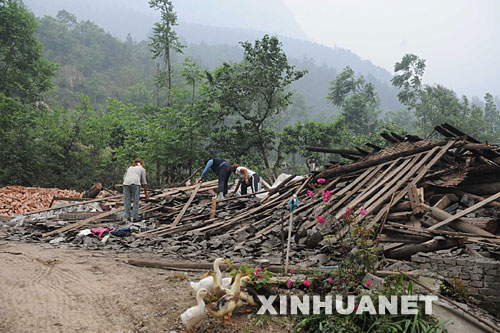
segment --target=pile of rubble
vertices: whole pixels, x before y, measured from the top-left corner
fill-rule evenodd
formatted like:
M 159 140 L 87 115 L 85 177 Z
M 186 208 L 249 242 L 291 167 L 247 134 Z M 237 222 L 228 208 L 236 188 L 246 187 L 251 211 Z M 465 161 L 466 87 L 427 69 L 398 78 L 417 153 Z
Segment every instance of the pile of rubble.
M 500 259 L 500 238 L 497 234 L 500 209 L 500 153 L 497 146 L 481 143 L 446 123 L 435 128 L 445 138 L 423 139 L 409 135 L 404 138 L 394 133 L 382 135 L 390 145 L 384 148 L 368 143 L 369 149 L 343 150 L 319 147 L 309 150 L 335 153 L 354 161 L 348 164 L 334 163 L 321 171 L 305 177 L 290 176 L 262 193 L 260 197 L 249 195 L 216 200 L 213 193 L 217 186 L 215 181 L 157 191 L 150 195 L 151 200 L 142 204 L 140 210 L 143 220 L 130 225 L 121 223 L 120 214 L 122 210 L 121 196 L 97 199 L 87 202 L 100 202 L 105 211 L 98 213 L 89 213 L 77 219 L 70 219 L 68 213 L 43 216 L 54 208 L 28 213 L 22 224 L 11 222 L 0 230 L 0 238 L 38 242 L 58 240 L 57 244 L 66 246 L 154 252 L 195 261 L 211 260 L 220 256 L 229 256 L 236 262 L 247 262 L 258 259 L 266 259 L 272 264 L 282 263 L 289 218 L 293 220 L 293 239 L 290 256 L 292 263 L 304 266 L 334 266 L 340 258 L 341 239 L 348 236 L 352 226 L 358 224 L 373 230 L 373 239 L 380 247 L 384 257 L 399 260 L 409 260 L 416 254 L 455 249 L 462 253 L 479 258 Z M 108 226 L 126 231 L 103 241 L 97 236 L 77 237 L 82 230 Z M 285 207 L 294 194 L 300 201 L 300 206 L 292 213 Z M 79 202 L 62 206 L 66 209 L 83 204 Z
M 63 190 L 56 188 L 24 187 L 22 186 L 9 186 L 0 188 L 0 214 L 7 215 L 21 214 L 42 208 L 48 207 L 53 197 L 79 197 L 80 193 L 74 190 Z

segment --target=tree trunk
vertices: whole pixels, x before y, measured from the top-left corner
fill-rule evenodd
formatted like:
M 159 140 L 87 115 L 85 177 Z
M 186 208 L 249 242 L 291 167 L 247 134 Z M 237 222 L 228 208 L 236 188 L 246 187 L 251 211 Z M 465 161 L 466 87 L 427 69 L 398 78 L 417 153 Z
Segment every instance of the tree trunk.
M 165 60 L 167 71 L 168 79 L 168 83 L 167 102 L 167 106 L 170 107 L 171 105 L 171 89 L 172 85 L 171 78 L 171 68 L 170 53 L 170 49 L 167 47 L 165 51 L 166 51 L 165 56 Z
M 154 85 L 156 86 L 156 103 L 158 108 L 160 107 L 160 103 L 159 90 L 159 86 L 158 84 Z M 160 71 L 160 65 L 158 61 L 157 63 L 157 72 L 159 75 Z
M 100 182 L 96 182 L 92 187 L 87 190 L 82 194 L 82 198 L 96 198 L 97 196 L 103 188 L 103 184 Z
M 272 177 L 271 170 L 268 159 L 267 153 L 263 143 L 260 143 L 260 148 L 264 162 L 266 170 L 266 175 L 270 182 L 274 182 L 273 178 Z
M 280 166 L 281 162 L 283 158 L 282 153 L 282 142 L 280 142 L 279 146 L 278 144 L 277 155 L 277 159 L 273 167 L 273 173 L 274 177 L 277 177 L 278 173 L 278 169 Z

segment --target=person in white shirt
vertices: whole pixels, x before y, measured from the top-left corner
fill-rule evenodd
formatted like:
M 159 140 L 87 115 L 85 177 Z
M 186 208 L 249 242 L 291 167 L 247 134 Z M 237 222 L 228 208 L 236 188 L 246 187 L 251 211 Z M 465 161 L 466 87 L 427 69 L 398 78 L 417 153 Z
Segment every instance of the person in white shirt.
M 233 164 L 232 169 L 233 173 L 239 177 L 238 182 L 234 191 L 232 195 L 236 194 L 241 183 L 241 195 L 247 194 L 247 190 L 250 185 L 251 193 L 259 192 L 260 188 L 260 176 L 255 172 L 247 168 L 242 167 L 237 164 Z
M 146 172 L 144 168 L 144 162 L 140 159 L 135 159 L 132 164 L 132 165 L 128 167 L 124 177 L 123 185 L 124 205 L 124 220 L 139 220 L 138 214 L 139 206 L 140 188 L 142 184 L 144 191 L 146 200 L 149 200 L 149 196 L 147 191 L 147 187 Z M 133 201 L 133 208 L 131 207 Z

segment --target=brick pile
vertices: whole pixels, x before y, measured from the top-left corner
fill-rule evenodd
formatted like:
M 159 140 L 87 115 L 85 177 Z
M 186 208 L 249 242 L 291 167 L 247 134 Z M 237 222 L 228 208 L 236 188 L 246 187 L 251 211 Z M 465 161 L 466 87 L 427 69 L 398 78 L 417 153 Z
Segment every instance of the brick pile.
M 72 190 L 64 190 L 56 188 L 24 187 L 22 186 L 9 186 L 0 188 L 0 214 L 7 215 L 22 214 L 27 212 L 49 207 L 50 204 L 54 196 L 65 197 L 80 197 L 81 195 L 78 191 Z

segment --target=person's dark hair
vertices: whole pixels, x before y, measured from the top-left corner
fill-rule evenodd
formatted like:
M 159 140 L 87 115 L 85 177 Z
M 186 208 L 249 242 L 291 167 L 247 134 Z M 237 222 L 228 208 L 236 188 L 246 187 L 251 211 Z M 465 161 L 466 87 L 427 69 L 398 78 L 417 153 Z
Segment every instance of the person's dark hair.
M 204 165 L 206 165 L 207 164 L 209 160 L 213 159 L 211 158 L 206 158 L 204 161 Z

